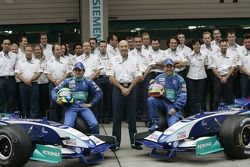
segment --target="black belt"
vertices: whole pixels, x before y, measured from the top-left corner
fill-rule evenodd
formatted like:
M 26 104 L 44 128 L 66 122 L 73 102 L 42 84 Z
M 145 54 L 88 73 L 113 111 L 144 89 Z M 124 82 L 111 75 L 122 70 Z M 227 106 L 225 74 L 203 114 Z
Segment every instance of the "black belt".
M 1 79 L 5 79 L 14 78 L 14 76 L 0 76 Z
M 127 88 L 132 84 L 130 83 L 121 83 L 119 84 L 126 88 Z

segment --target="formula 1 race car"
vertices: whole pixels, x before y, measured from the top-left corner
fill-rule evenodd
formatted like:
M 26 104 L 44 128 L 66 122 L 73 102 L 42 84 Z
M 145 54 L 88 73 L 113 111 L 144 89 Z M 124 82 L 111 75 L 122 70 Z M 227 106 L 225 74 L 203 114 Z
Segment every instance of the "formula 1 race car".
M 201 112 L 197 114 L 179 121 L 175 124 L 168 128 L 164 131 L 151 131 L 139 133 L 135 135 L 135 141 L 139 144 L 141 144 L 148 148 L 152 148 L 150 155 L 156 157 L 165 158 L 169 159 L 175 157 L 176 153 L 179 152 L 196 151 L 196 155 L 204 155 L 224 150 L 225 155 L 231 159 L 235 159 L 250 158 L 250 109 L 250 100 L 246 99 L 238 99 L 234 105 L 224 106 L 220 111 L 212 112 Z
M 24 165 L 29 159 L 42 161 L 54 163 L 58 163 L 62 161 L 62 158 L 79 158 L 80 161 L 85 164 L 91 164 L 104 159 L 103 153 L 116 144 L 116 138 L 112 136 L 98 135 L 92 135 L 88 136 L 81 132 L 73 128 L 65 126 L 59 123 L 48 121 L 46 118 L 42 119 L 23 119 L 19 118 L 19 114 L 12 114 L 8 115 L 3 115 L 0 118 L 0 167 L 18 167 Z

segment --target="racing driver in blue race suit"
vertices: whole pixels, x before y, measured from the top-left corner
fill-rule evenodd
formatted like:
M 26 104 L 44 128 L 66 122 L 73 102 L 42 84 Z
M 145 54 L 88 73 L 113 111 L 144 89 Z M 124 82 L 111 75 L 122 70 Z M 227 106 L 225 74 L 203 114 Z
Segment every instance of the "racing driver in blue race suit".
M 78 114 L 80 114 L 87 123 L 90 129 L 92 134 L 99 134 L 99 125 L 97 120 L 90 108 L 94 105 L 101 99 L 103 94 L 102 91 L 93 81 L 83 77 L 83 75 L 85 71 L 84 65 L 80 62 L 79 62 L 74 65 L 74 69 L 73 70 L 74 76 L 66 79 L 59 85 L 54 88 L 51 92 L 52 96 L 52 100 L 56 101 L 59 105 L 63 105 L 65 111 L 64 120 L 64 124 L 67 126 L 73 127 L 74 126 L 77 115 Z M 70 104 L 64 105 L 60 98 L 57 98 L 57 92 L 63 88 L 69 88 L 72 94 L 73 100 L 74 100 L 72 104 Z M 88 102 L 88 96 L 91 94 L 93 97 L 89 103 Z
M 187 99 L 186 84 L 183 78 L 179 75 L 175 73 L 174 72 L 174 63 L 172 59 L 168 58 L 163 62 L 164 66 L 164 69 L 165 73 L 158 75 L 155 79 L 155 83 L 163 85 L 165 91 L 164 95 L 165 96 L 160 98 L 156 97 L 149 97 L 148 99 L 148 103 L 149 117 L 152 123 L 151 125 L 153 125 L 148 129 L 150 130 L 154 130 L 159 128 L 159 112 L 162 112 L 164 116 L 165 114 L 166 116 L 166 121 L 169 128 L 171 126 L 180 120 L 181 115 L 181 111 L 185 105 Z

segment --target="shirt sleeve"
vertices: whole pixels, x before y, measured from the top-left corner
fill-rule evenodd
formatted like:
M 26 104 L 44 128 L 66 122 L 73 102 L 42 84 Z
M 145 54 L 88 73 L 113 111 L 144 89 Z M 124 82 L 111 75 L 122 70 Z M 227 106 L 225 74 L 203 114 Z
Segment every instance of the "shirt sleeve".
M 186 103 L 187 99 L 187 92 L 185 80 L 181 77 L 178 77 L 179 83 L 177 93 L 177 98 L 174 103 L 174 108 L 177 110 L 182 110 L 184 107 Z

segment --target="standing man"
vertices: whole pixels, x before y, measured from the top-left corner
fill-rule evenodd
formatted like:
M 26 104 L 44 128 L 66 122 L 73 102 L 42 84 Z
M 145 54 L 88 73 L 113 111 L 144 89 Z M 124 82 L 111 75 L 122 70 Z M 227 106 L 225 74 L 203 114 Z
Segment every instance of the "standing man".
M 215 29 L 214 31 L 213 29 L 213 39 L 215 40 L 211 41 L 211 45 L 214 47 L 219 47 L 219 43 L 222 38 L 221 37 L 221 33 L 219 29 Z
M 91 48 L 91 53 L 95 55 L 98 55 L 99 53 L 99 51 L 97 45 L 97 39 L 95 38 L 90 38 L 89 40 Z
M 166 119 L 168 127 L 172 126 L 174 124 L 180 120 L 181 111 L 184 107 L 186 103 L 187 97 L 186 84 L 183 78 L 179 75 L 174 72 L 174 62 L 172 59 L 168 58 L 163 62 L 164 64 L 164 69 L 165 73 L 159 75 L 155 78 L 155 82 L 164 86 L 165 94 L 164 98 L 150 97 L 148 99 L 149 117 L 152 122 L 152 126 L 148 129 L 150 130 L 154 130 L 159 128 L 159 115 L 160 113 L 167 117 L 166 118 Z
M 59 90 L 63 88 L 69 88 L 72 94 L 72 96 L 74 100 L 72 104 L 64 106 L 65 111 L 64 120 L 64 124 L 67 126 L 73 127 L 74 126 L 77 115 L 79 113 L 87 123 L 90 129 L 92 134 L 99 134 L 99 126 L 97 121 L 93 113 L 90 109 L 93 105 L 94 105 L 100 100 L 102 96 L 102 92 L 100 88 L 91 80 L 88 79 L 84 77 L 83 76 L 85 70 L 84 66 L 81 62 L 77 62 L 74 66 L 73 70 L 74 76 L 66 79 L 59 85 L 54 88 L 51 93 L 52 95 L 52 100 L 58 104 L 59 105 L 63 106 L 63 102 L 61 102 L 59 98 L 58 100 L 56 95 Z M 87 102 L 89 94 L 93 94 L 93 98 L 88 102 Z
M 45 56 L 46 60 L 49 60 L 52 56 L 53 58 L 52 45 L 50 44 L 48 44 L 48 37 L 46 33 L 41 33 L 40 36 L 40 45 L 41 45 L 43 49 L 43 53 Z
M 149 73 L 152 68 L 151 66 L 153 65 L 153 59 L 151 55 L 150 56 L 149 51 L 145 50 L 142 49 L 142 39 L 139 35 L 138 37 L 134 37 L 134 43 L 135 49 L 130 52 L 131 56 L 135 57 L 136 58 L 138 63 L 139 63 L 140 71 L 141 71 L 143 75 L 141 76 L 139 81 L 137 85 L 136 84 L 137 104 L 137 120 L 142 121 L 146 118 L 148 117 L 146 103 L 147 105 L 148 90 L 149 82 L 150 80 L 148 76 Z
M 28 40 L 26 36 L 21 36 L 19 39 L 19 46 L 17 55 L 17 59 L 19 60 L 23 58 L 25 58 L 25 48 L 28 44 Z
M 240 78 L 241 90 L 241 97 L 249 98 L 250 96 L 250 34 L 246 34 L 245 36 L 244 34 L 244 45 L 241 50 L 242 50 L 240 64 L 240 70 L 241 74 Z
M 171 37 L 168 41 L 169 48 L 166 51 L 166 58 L 169 58 L 173 60 L 175 64 L 175 69 L 174 69 L 176 73 L 177 73 L 185 79 L 186 77 L 186 69 L 185 71 L 187 64 L 187 55 L 184 55 L 184 52 L 178 50 L 177 47 L 179 44 L 180 43 L 178 38 L 176 37 Z
M 15 104 L 16 86 L 15 75 L 14 71 L 17 58 L 16 56 L 17 55 L 12 52 L 10 52 L 10 48 L 11 42 L 8 38 L 4 38 L 1 44 L 2 48 L 2 50 L 0 53 L 0 112 L 4 112 L 5 111 L 10 112 L 14 111 L 15 107 L 13 104 Z
M 59 44 L 54 44 L 52 48 L 53 52 L 53 57 L 48 61 L 47 62 L 44 72 L 49 80 L 50 82 L 49 87 L 50 91 L 56 86 L 58 86 L 64 79 L 68 77 L 71 71 L 71 70 L 68 63 L 67 65 L 65 60 L 64 62 L 62 57 L 61 59 L 61 45 Z M 50 119 L 53 121 L 59 122 L 61 120 L 62 112 L 62 108 L 58 104 L 53 101 L 51 106 L 52 110 L 50 113 Z
M 136 127 L 136 90 L 134 89 L 141 75 L 139 65 L 136 59 L 132 55 L 128 54 L 128 45 L 127 41 L 123 40 L 119 42 L 119 50 L 122 55 L 112 58 L 107 75 L 109 75 L 111 81 L 113 85 L 112 97 L 113 113 L 113 130 L 112 134 L 117 137 L 117 143 L 116 148 L 114 148 L 115 151 L 119 149 L 121 141 L 121 117 L 124 109 L 126 110 L 125 113 L 127 113 L 129 129 L 130 143 L 132 148 L 141 150 L 143 148 L 140 146 L 135 144 L 134 138 L 134 134 L 137 132 Z
M 39 114 L 39 88 L 37 83 L 38 79 L 39 78 L 42 71 L 41 66 L 40 68 L 40 63 L 37 59 L 33 58 L 32 59 L 33 53 L 33 46 L 29 45 L 28 44 L 25 48 L 25 58 L 21 59 L 18 61 L 16 66 L 15 73 L 17 74 L 17 78 L 21 81 L 20 84 L 20 92 L 22 107 L 22 116 L 26 118 L 38 118 Z
M 179 44 L 177 48 L 177 51 L 182 53 L 182 54 L 186 56 L 190 54 L 192 51 L 189 47 L 185 45 L 185 35 L 183 33 L 179 33 L 177 36 L 177 37 L 179 40 Z
M 109 54 L 110 58 L 117 56 L 118 56 L 120 55 L 119 50 L 117 46 L 118 46 L 118 37 L 114 34 L 112 34 L 108 36 L 107 39 L 108 44 L 107 47 L 107 53 Z
M 102 66 L 103 64 L 103 69 L 101 69 L 100 73 L 97 78 L 97 83 L 103 92 L 103 98 L 101 104 L 97 107 L 101 108 L 99 110 L 99 118 L 101 122 L 105 124 L 109 124 L 111 119 L 112 111 L 112 83 L 111 85 L 108 75 L 107 77 L 107 72 L 108 66 L 110 63 L 110 59 L 108 54 L 106 50 L 107 50 L 107 45 L 106 41 L 100 41 L 99 44 L 99 48 L 100 54 L 99 52 L 98 58 L 100 59 Z
M 233 102 L 233 81 L 232 74 L 236 66 L 235 63 L 235 59 L 236 55 L 231 52 L 227 52 L 227 40 L 221 40 L 220 43 L 220 52 L 217 52 L 213 57 L 211 67 L 213 71 L 214 77 L 214 104 L 213 102 L 214 109 L 218 109 L 218 106 L 221 101 L 221 97 L 225 103 L 228 104 L 232 104 Z
M 127 35 L 126 40 L 128 43 L 129 52 L 133 50 L 134 48 L 134 38 L 132 36 L 128 36 Z
M 152 47 L 150 45 L 150 36 L 148 32 L 144 32 L 142 35 L 142 45 L 143 43 L 142 48 L 144 50 L 146 50 L 150 52 L 152 49 Z

